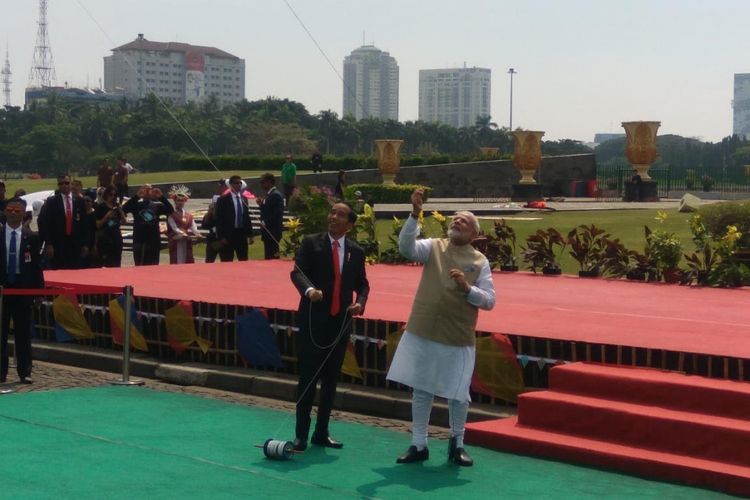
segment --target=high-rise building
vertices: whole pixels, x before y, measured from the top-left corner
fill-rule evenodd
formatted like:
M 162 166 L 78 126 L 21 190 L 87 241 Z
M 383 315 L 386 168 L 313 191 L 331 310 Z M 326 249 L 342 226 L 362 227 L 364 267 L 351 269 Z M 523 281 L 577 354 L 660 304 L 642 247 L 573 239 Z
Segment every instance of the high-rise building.
M 483 116 L 490 116 L 491 102 L 491 69 L 472 67 L 437 69 L 419 70 L 419 120 L 444 123 L 458 128 L 471 126 L 475 125 L 478 117 Z
M 733 133 L 744 138 L 750 138 L 750 73 L 734 74 L 734 95 L 732 104 L 733 108 Z
M 152 92 L 162 98 L 177 104 L 183 104 L 187 102 L 200 102 L 213 95 L 223 105 L 243 100 L 245 96 L 245 60 L 214 47 L 194 46 L 186 43 L 149 41 L 140 33 L 137 39 L 112 50 L 112 55 L 104 58 L 104 87 L 107 92 L 123 92 L 128 98 L 141 98 Z
M 343 115 L 352 115 L 357 119 L 368 117 L 398 120 L 399 90 L 399 68 L 395 59 L 386 52 L 382 51 L 371 45 L 363 45 L 344 58 L 344 64 Z

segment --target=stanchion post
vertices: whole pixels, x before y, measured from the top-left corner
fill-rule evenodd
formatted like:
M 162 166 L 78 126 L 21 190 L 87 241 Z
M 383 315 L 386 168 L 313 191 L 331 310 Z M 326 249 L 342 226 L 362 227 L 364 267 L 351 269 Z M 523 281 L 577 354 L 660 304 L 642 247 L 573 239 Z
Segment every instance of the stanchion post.
M 130 380 L 129 375 L 130 352 L 131 319 L 132 307 L 133 287 L 130 285 L 126 285 L 123 290 L 125 298 L 123 333 L 123 352 L 122 375 L 122 379 L 111 382 L 114 385 L 125 385 L 129 386 L 138 385 L 144 385 L 144 381 L 138 380 Z
M 0 284 L 0 318 L 2 318 L 3 308 L 4 287 Z M 0 395 L 14 393 L 15 389 L 8 387 L 0 387 Z M 2 348 L 2 344 L 0 341 L 0 358 L 1 360 L 3 355 Z M 1 332 L 6 335 L 6 339 L 9 335 L 9 332 Z

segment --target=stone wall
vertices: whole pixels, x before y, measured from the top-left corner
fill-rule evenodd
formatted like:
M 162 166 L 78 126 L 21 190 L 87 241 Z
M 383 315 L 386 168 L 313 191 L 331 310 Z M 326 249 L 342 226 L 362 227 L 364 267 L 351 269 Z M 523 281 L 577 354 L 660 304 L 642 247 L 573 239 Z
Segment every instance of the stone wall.
M 423 184 L 433 188 L 431 196 L 439 198 L 486 198 L 511 197 L 511 186 L 520 180 L 520 175 L 510 159 L 422 166 L 402 167 L 396 179 L 397 183 Z M 542 183 L 544 195 L 563 196 L 570 196 L 570 185 L 572 181 L 588 181 L 596 178 L 596 165 L 593 153 L 543 158 L 542 166 L 537 172 L 535 178 Z M 299 175 L 297 179 L 298 185 L 327 185 L 333 188 L 337 179 L 337 173 L 333 172 Z M 346 176 L 347 184 L 362 183 L 381 183 L 382 179 L 377 169 L 347 171 Z M 210 198 L 215 192 L 215 183 L 203 181 L 185 184 L 191 189 L 194 198 Z M 244 179 L 252 191 L 258 193 L 260 189 L 258 177 Z M 171 183 L 158 186 L 166 191 L 170 188 Z M 131 187 L 131 194 L 135 192 L 136 187 Z

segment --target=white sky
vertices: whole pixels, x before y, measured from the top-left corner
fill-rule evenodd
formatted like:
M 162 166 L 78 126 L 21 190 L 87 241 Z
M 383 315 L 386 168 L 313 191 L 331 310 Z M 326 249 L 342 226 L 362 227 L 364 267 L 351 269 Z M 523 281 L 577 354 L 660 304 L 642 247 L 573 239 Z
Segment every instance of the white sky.
M 400 68 L 400 121 L 418 119 L 418 70 L 463 65 L 486 67 L 492 70 L 492 118 L 500 125 L 509 125 L 509 67 L 515 68 L 513 126 L 546 131 L 545 139 L 571 138 L 590 142 L 595 132 L 622 132 L 620 122 L 631 120 L 661 120 L 660 134 L 672 133 L 714 141 L 732 133 L 733 73 L 750 72 L 750 2 L 743 0 L 461 0 L 288 0 L 341 74 L 344 57 L 361 44 L 364 30 L 367 41 L 395 56 Z M 250 101 L 272 95 L 302 102 L 312 114 L 328 108 L 342 114 L 342 84 L 282 0 L 49 0 L 48 27 L 59 84 L 96 86 L 103 75 L 103 59 L 112 48 L 134 40 L 139 32 L 152 41 L 176 41 L 218 47 L 246 60 L 246 96 Z M 36 38 L 38 10 L 37 0 L 1 0 L 0 5 L 0 41 L 7 39 L 13 76 L 13 105 L 22 105 Z

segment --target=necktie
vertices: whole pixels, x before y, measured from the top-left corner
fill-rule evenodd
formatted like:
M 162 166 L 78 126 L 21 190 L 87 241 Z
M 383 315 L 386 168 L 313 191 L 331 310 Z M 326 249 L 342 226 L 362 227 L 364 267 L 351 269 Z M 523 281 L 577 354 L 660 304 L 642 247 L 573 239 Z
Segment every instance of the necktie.
M 17 265 L 16 232 L 12 230 L 8 251 L 8 264 L 7 268 L 8 274 L 7 280 L 9 284 L 14 284 L 17 278 Z
M 338 240 L 334 240 L 332 244 L 332 250 L 334 274 L 334 282 L 331 303 L 330 315 L 335 316 L 340 312 L 340 298 L 341 278 L 339 258 L 339 244 Z
M 72 211 L 71 207 L 70 196 L 64 195 L 65 202 L 66 218 L 65 234 L 68 236 L 72 234 Z
M 236 197 L 235 195 L 236 215 L 236 228 L 241 228 L 242 226 L 242 208 L 239 196 L 238 194 Z

